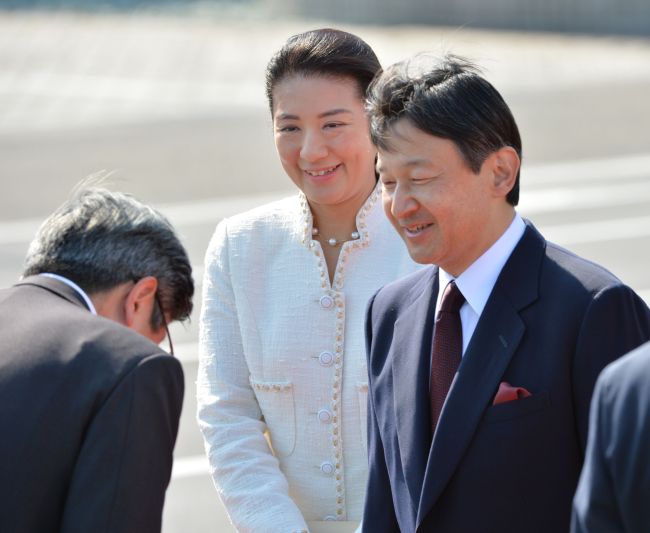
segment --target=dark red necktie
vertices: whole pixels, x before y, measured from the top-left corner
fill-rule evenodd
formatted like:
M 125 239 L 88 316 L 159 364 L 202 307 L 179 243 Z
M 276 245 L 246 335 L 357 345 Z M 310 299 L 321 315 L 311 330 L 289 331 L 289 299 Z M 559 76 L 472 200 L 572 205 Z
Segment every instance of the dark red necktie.
M 431 420 L 432 436 L 435 431 L 443 405 L 455 374 L 461 361 L 462 353 L 462 328 L 459 311 L 465 300 L 463 296 L 453 280 L 446 287 L 441 300 L 440 307 L 436 314 L 433 337 L 432 350 L 430 395 L 431 403 Z

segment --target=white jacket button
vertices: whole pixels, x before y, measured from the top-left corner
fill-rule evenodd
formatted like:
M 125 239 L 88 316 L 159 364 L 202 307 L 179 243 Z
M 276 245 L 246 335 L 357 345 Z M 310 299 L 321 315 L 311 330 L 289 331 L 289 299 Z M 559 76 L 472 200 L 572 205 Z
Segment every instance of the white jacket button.
M 321 307 L 325 309 L 329 309 L 333 307 L 334 303 L 334 302 L 333 298 L 327 295 L 320 297 L 320 303 Z
M 331 422 L 332 415 L 330 411 L 326 409 L 321 409 L 317 414 L 319 421 L 323 423 L 327 423 Z
M 330 462 L 326 461 L 327 462 L 323 462 L 320 466 L 321 472 L 324 474 L 329 475 L 333 474 L 335 469 L 334 465 Z
M 328 351 L 323 351 L 319 356 L 319 361 L 322 366 L 331 366 L 333 362 L 334 357 L 332 353 Z

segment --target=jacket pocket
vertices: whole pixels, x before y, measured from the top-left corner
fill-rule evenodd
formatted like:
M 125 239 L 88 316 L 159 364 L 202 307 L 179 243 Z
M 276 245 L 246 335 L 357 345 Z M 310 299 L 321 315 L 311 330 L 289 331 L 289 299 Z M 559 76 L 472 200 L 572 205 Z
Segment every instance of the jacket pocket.
M 295 409 L 292 383 L 288 381 L 262 381 L 256 380 L 251 377 L 250 382 L 255 394 L 270 435 L 271 444 L 274 454 L 279 457 L 288 457 L 294 452 L 296 436 Z
M 528 397 L 499 404 L 490 406 L 486 411 L 483 418 L 484 422 L 489 423 L 514 419 L 521 417 L 546 409 L 550 404 L 549 395 L 547 391 L 542 391 Z
M 368 382 L 357 382 L 356 386 L 357 390 L 359 406 L 360 436 L 363 449 L 367 456 L 367 409 L 368 387 Z

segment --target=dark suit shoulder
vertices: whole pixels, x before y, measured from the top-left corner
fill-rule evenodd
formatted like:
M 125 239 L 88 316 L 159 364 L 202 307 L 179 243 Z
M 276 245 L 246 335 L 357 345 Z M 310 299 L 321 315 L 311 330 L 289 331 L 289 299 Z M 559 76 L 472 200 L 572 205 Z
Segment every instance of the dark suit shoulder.
M 374 299 L 374 307 L 391 307 L 399 308 L 409 304 L 415 299 L 420 296 L 429 284 L 437 271 L 437 267 L 432 266 L 428 266 L 389 283 L 382 287 L 377 293 Z
M 125 375 L 135 368 L 144 358 L 155 356 L 169 358 L 171 366 L 179 364 L 158 346 L 140 334 L 118 323 L 91 313 L 81 304 L 76 304 L 44 288 L 32 285 L 20 285 L 0 292 L 0 324 L 9 324 L 9 329 L 0 328 L 0 339 L 8 348 L 0 357 L 0 368 L 11 366 L 12 383 L 17 385 L 26 381 L 31 384 L 64 382 L 71 376 L 77 376 L 85 391 L 93 391 L 100 394 L 109 390 Z M 11 364 L 11 361 L 20 361 L 20 365 Z
M 582 257 L 560 246 L 553 243 L 547 242 L 546 251 L 546 257 L 554 269 L 564 274 L 561 279 L 565 279 L 568 283 L 572 282 L 577 288 L 581 287 L 590 292 L 599 291 L 605 288 L 620 285 L 622 284 L 621 280 L 603 266 Z
M 118 361 L 138 360 L 154 355 L 168 355 L 160 347 L 144 336 L 116 322 L 99 316 L 88 315 L 84 318 L 88 321 L 89 333 L 83 343 L 83 350 L 92 352 L 96 354 L 103 354 Z
M 182 369 L 179 361 L 164 351 L 157 345 L 138 333 L 113 321 L 104 318 L 90 315 L 89 320 L 94 319 L 91 333 L 84 340 L 80 350 L 76 355 L 77 365 L 85 371 L 91 372 L 94 377 L 102 374 L 108 379 L 116 383 L 132 372 L 146 364 L 149 368 L 153 365 L 158 368 L 167 367 L 172 367 L 175 374 L 182 376 Z

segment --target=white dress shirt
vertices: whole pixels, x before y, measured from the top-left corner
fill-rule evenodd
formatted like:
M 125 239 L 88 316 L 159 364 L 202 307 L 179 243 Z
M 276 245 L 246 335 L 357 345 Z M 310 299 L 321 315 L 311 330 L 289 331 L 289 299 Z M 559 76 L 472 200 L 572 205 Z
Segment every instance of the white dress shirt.
M 40 276 L 48 277 L 54 279 L 58 280 L 62 282 L 70 287 L 78 293 L 86 304 L 88 308 L 93 315 L 97 315 L 96 310 L 92 302 L 87 294 L 75 283 L 67 278 L 57 274 L 51 273 L 41 273 Z
M 466 300 L 459 312 L 462 325 L 463 349 L 464 354 L 498 277 L 505 264 L 524 233 L 526 226 L 519 214 L 515 213 L 513 220 L 501 237 L 459 276 L 455 279 L 456 285 Z M 435 309 L 439 309 L 442 296 L 448 283 L 454 280 L 453 276 L 439 268 L 439 288 Z

